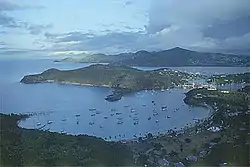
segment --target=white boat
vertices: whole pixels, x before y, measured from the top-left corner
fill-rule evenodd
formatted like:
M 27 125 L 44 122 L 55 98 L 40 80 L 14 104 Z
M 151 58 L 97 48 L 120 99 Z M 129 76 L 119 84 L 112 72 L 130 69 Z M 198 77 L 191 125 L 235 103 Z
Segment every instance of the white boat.
M 153 115 L 154 116 L 158 115 L 158 113 L 156 112 L 154 112 Z
M 52 124 L 54 122 L 52 121 L 47 121 L 47 124 Z
M 133 113 L 137 111 L 135 109 L 131 109 L 131 113 Z
M 123 121 L 118 121 L 117 124 L 123 124 Z
M 61 134 L 66 134 L 67 132 L 65 130 L 61 130 Z

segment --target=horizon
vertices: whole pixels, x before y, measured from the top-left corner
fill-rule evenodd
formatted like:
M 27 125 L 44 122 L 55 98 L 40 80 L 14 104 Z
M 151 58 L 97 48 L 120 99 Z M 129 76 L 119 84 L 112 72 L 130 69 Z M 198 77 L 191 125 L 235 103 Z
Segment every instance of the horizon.
M 207 0 L 203 1 L 195 0 L 180 3 L 180 0 L 161 0 L 157 1 L 149 0 L 142 0 L 134 1 L 130 0 L 92 1 L 85 1 L 75 0 L 75 2 L 63 0 L 58 6 L 57 1 L 42 0 L 34 1 L 25 0 L 21 1 L 13 0 L 0 0 L 0 59 L 15 59 L 19 58 L 32 59 L 46 58 L 51 59 L 56 59 L 62 57 L 70 57 L 93 54 L 103 54 L 112 55 L 122 53 L 132 53 L 143 50 L 150 51 L 160 51 L 178 47 L 201 52 L 220 53 L 246 55 L 250 55 L 249 42 L 250 44 L 250 31 L 249 27 L 250 11 L 250 1 L 246 0 L 237 0 L 225 1 Z

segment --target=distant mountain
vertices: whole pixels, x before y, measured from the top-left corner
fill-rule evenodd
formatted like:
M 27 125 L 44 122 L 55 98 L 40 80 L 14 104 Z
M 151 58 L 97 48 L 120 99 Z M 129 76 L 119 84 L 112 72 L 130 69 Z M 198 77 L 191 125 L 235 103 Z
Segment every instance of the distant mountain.
M 76 61 L 82 63 L 88 62 L 109 63 L 117 65 L 140 66 L 198 66 L 250 66 L 250 56 L 236 55 L 231 54 L 213 53 L 206 53 L 189 50 L 177 47 L 167 50 L 151 52 L 145 51 L 144 50 L 133 53 L 123 53 L 115 55 L 110 55 L 100 54 L 90 55 Z M 60 60 L 63 61 L 65 60 Z

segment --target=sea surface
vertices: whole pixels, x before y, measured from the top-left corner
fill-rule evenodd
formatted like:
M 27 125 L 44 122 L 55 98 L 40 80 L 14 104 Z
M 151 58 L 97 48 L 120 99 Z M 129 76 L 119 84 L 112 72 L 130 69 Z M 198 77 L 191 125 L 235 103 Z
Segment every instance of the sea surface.
M 162 91 L 143 91 L 123 97 L 120 101 L 114 102 L 108 102 L 103 99 L 113 90 L 108 88 L 57 84 L 52 83 L 36 84 L 23 84 L 19 82 L 24 75 L 39 73 L 49 68 L 68 69 L 73 69 L 91 65 L 84 63 L 79 64 L 71 63 L 56 63 L 51 60 L 2 60 L 0 63 L 0 113 L 31 113 L 34 115 L 18 124 L 23 128 L 47 130 L 62 133 L 75 134 L 86 134 L 101 137 L 107 140 L 115 140 L 132 139 L 140 136 L 144 136 L 149 132 L 155 134 L 164 133 L 170 129 L 179 130 L 185 126 L 193 124 L 196 119 L 203 119 L 208 117 L 211 112 L 207 109 L 199 107 L 190 107 L 183 102 L 185 94 L 188 90 L 182 89 L 174 89 Z M 224 74 L 235 73 L 242 73 L 250 70 L 249 68 L 205 67 L 180 67 L 178 68 L 174 67 L 173 70 L 178 70 L 206 74 L 210 75 L 216 73 Z M 145 70 L 155 69 L 157 68 L 136 67 Z M 163 111 L 162 107 L 167 107 Z

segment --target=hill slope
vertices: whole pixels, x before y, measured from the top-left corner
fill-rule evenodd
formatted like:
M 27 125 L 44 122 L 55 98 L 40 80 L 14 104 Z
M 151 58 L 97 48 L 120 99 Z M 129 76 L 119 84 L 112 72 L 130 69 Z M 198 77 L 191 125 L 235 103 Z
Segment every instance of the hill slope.
M 104 54 L 90 55 L 76 61 L 83 63 L 86 62 L 110 63 L 113 64 L 133 66 L 250 66 L 250 56 L 232 55 L 228 54 L 216 53 L 206 53 L 189 50 L 177 47 L 172 49 L 162 51 L 154 52 L 148 52 L 143 50 L 133 53 L 123 53 L 115 55 L 106 55 Z

